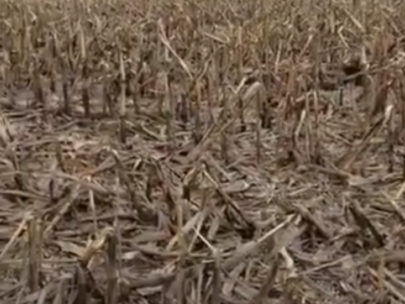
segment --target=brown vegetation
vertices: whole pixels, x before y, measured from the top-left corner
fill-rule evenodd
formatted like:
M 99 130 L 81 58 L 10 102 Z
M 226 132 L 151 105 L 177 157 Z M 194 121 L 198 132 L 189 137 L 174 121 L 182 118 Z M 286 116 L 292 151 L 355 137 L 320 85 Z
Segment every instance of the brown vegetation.
M 405 158 L 404 1 L 242 0 L 143 0 L 48 0 L 0 1 L 0 202 L 0 234 L 0 303 L 185 303 L 232 303 L 405 303 L 405 276 L 400 272 L 405 263 Z

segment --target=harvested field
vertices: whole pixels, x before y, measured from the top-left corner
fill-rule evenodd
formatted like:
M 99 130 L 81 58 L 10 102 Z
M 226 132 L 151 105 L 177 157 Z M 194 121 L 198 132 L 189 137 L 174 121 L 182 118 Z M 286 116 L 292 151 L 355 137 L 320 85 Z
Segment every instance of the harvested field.
M 229 304 L 284 303 L 405 303 L 405 73 L 405 1 L 388 0 L 373 1 L 269 0 L 175 0 L 171 1 L 91 0 L 34 0 L 20 1 L 0 0 L 0 235 L 0 303 L 106 303 Z

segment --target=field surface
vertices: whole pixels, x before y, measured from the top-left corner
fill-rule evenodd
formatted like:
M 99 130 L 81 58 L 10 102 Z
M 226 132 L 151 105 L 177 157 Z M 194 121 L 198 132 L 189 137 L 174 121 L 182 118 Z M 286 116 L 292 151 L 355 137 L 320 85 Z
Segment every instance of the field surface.
M 37 0 L 15 1 L 0 0 L 0 303 L 104 304 L 133 303 L 202 304 L 405 303 L 405 81 L 405 1 L 213 0 L 134 1 L 128 0 Z

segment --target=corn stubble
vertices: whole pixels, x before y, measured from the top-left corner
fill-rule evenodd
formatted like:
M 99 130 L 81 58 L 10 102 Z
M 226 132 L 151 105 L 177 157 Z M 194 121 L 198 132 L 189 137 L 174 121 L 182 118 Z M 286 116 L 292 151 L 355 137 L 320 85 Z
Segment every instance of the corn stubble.
M 373 1 L 178 0 L 170 1 L 90 0 L 0 1 L 0 167 L 1 237 L 0 266 L 2 270 L 0 289 L 1 303 L 202 303 L 326 303 L 405 302 L 405 281 L 397 271 L 404 262 L 400 248 L 403 241 L 405 174 L 405 47 L 403 38 L 405 3 L 391 0 Z

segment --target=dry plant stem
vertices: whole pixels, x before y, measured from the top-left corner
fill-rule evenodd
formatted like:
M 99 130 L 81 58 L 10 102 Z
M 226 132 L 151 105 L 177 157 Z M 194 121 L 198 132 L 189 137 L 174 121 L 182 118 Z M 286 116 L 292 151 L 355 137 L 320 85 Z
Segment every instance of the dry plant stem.
M 176 109 L 176 113 L 175 117 L 179 119 L 181 123 L 181 127 L 184 129 L 187 129 L 187 124 L 189 120 L 189 111 L 187 101 L 185 94 L 181 94 L 178 101 L 177 100 Z
M 56 141 L 55 144 L 55 154 L 58 165 L 62 172 L 67 173 L 67 167 L 65 163 L 65 159 L 63 154 L 61 145 L 59 141 Z
M 235 59 L 237 63 L 237 79 L 242 79 L 242 72 L 244 61 L 243 55 L 244 51 L 243 40 L 243 29 L 244 31 L 242 24 L 240 24 L 237 29 L 236 32 L 236 40 L 235 44 L 236 54 Z
M 296 204 L 296 209 L 301 216 L 310 224 L 314 226 L 325 239 L 330 240 L 331 240 L 333 236 L 326 228 L 322 221 L 320 220 L 306 208 L 300 204 Z
M 228 150 L 229 142 L 228 144 L 229 139 L 228 138 L 230 135 L 227 129 L 221 132 L 221 156 L 222 160 L 226 163 L 228 163 L 229 159 L 228 154 Z M 228 117 L 230 117 L 230 111 L 227 98 L 225 94 L 225 88 L 222 88 L 221 93 L 222 97 L 221 102 L 222 113 L 221 111 L 220 121 L 223 121 L 225 125 L 228 121 Z
M 296 216 L 293 215 L 288 217 L 285 221 L 277 226 L 273 229 L 269 231 L 258 240 L 248 242 L 239 247 L 230 257 L 226 259 L 222 265 L 222 268 L 227 271 L 229 271 L 233 269 L 247 257 L 256 252 L 261 248 L 259 247 L 273 239 L 275 234 L 285 229 L 292 223 Z M 278 253 L 278 248 L 274 247 L 273 246 L 272 251 L 273 255 L 274 254 Z
M 296 120 L 297 122 L 301 111 L 301 109 L 295 107 L 294 103 L 298 98 L 298 94 L 295 82 L 297 76 L 297 72 L 295 67 L 291 67 L 288 73 L 288 77 L 286 89 L 286 95 L 285 102 L 286 102 L 284 114 L 285 114 L 285 118 L 290 117 L 295 114 L 296 116 Z
M 265 110 L 261 107 L 264 103 L 262 99 L 260 98 L 260 94 L 257 94 L 256 99 L 257 118 L 256 119 L 256 159 L 258 166 L 260 166 L 262 158 L 262 142 L 261 135 L 262 123 L 260 118 L 262 114 L 261 113 Z M 243 107 L 240 107 L 240 111 L 243 113 Z M 243 114 L 240 115 L 242 115 L 243 118 Z
M 388 134 L 387 138 L 388 144 L 389 159 L 388 170 L 389 174 L 394 172 L 395 152 L 395 145 L 396 141 L 395 126 L 394 116 L 392 114 L 394 107 L 393 105 L 388 105 L 385 110 L 386 114 L 385 120 L 387 121 L 388 127 Z
M 120 127 L 119 130 L 120 138 L 120 142 L 125 145 L 127 135 L 125 118 L 126 112 L 126 81 L 127 83 L 124 61 L 122 51 L 120 50 L 119 54 L 120 74 L 119 72 L 120 82 L 120 89 L 119 110 Z
M 364 135 L 361 142 L 358 146 L 353 148 L 353 150 L 348 153 L 337 162 L 340 163 L 340 166 L 345 172 L 361 154 L 363 152 L 368 148 L 368 144 L 370 141 L 375 135 L 376 134 L 380 132 L 384 125 L 383 122 L 383 117 L 381 116 L 374 124 L 370 126 L 369 130 L 366 131 Z
M 207 101 L 208 115 L 209 119 L 208 121 L 209 125 L 212 125 L 214 122 L 214 118 L 212 110 L 214 108 L 213 105 L 213 99 L 215 95 L 214 93 L 215 91 L 215 86 L 213 76 L 211 75 L 211 71 L 208 72 L 206 77 L 207 85 L 207 94 L 208 96 L 206 97 Z M 215 65 L 215 61 L 213 61 L 212 66 L 214 65 Z M 209 70 L 213 70 L 215 68 L 211 67 L 211 69 Z
M 276 277 L 278 272 L 280 262 L 279 255 L 280 254 L 277 254 L 272 261 L 265 280 L 261 286 L 259 291 L 257 295 L 254 296 L 250 303 L 253 304 L 259 303 L 263 303 L 267 297 L 270 291 L 273 287 L 276 281 Z
M 42 230 L 41 223 L 35 218 L 30 218 L 28 221 L 28 256 L 29 254 L 28 262 L 29 266 L 28 277 L 28 285 L 31 292 L 35 292 L 39 290 L 42 284 L 41 280 L 42 262 Z
M 238 104 L 239 121 L 240 125 L 240 132 L 245 132 L 247 128 L 245 120 L 244 108 L 244 104 L 243 100 L 241 96 L 237 96 Z M 264 110 L 262 104 L 260 107 L 259 115 L 263 115 L 262 114 Z
M 10 159 L 15 171 L 14 180 L 16 186 L 18 190 L 25 191 L 26 189 L 26 183 L 22 174 L 20 173 L 22 172 L 20 166 L 17 154 L 10 148 L 7 149 L 7 153 Z
M 153 165 L 155 169 L 155 173 L 157 177 L 159 185 L 160 185 L 165 199 L 165 202 L 168 206 L 169 210 L 169 214 L 174 216 L 175 218 L 178 213 L 177 205 L 169 182 L 165 176 L 164 172 L 161 165 L 159 163 L 155 162 L 154 161 Z
M 107 235 L 107 256 L 106 267 L 107 279 L 106 304 L 113 304 L 118 303 L 119 294 L 118 293 L 118 279 L 117 274 L 118 276 L 117 259 L 117 239 L 113 230 Z
M 90 108 L 90 96 L 88 86 L 89 88 L 89 73 L 87 65 L 87 64 L 86 60 L 83 64 L 82 73 L 83 81 L 83 85 L 81 93 L 82 103 L 83 103 L 84 115 L 86 118 L 90 118 L 91 113 Z
M 198 222 L 194 225 L 196 226 L 196 231 L 200 232 L 204 223 L 206 220 L 209 213 L 209 212 L 208 208 L 204 208 L 200 213 L 197 213 L 198 217 L 194 222 Z M 188 247 L 188 252 L 193 252 L 193 250 L 196 244 L 197 240 L 197 235 L 195 235 L 193 239 L 191 241 Z M 188 224 L 189 224 L 191 220 L 187 223 Z M 182 228 L 185 230 L 186 227 Z M 195 217 L 191 218 L 194 219 L 195 219 Z
M 111 82 L 110 84 L 109 80 L 106 80 L 103 86 L 103 110 L 104 114 L 108 114 L 110 117 L 114 117 L 115 115 L 115 111 L 113 99 L 111 96 L 112 95 L 111 90 Z
M 319 115 L 320 111 L 319 104 L 319 91 L 318 84 L 316 81 L 316 87 L 312 94 L 313 98 L 314 108 L 314 119 L 312 133 L 313 131 L 313 149 L 312 153 L 313 161 L 319 165 L 322 161 L 322 157 L 320 149 L 319 128 Z M 310 106 L 308 101 L 307 104 L 308 110 L 310 110 Z
M 404 80 L 405 74 L 403 70 L 400 74 L 402 80 L 398 80 L 399 82 L 399 86 L 401 102 L 400 101 L 401 106 L 400 110 L 401 112 L 401 123 L 402 131 L 400 135 L 402 142 L 402 144 L 405 148 L 405 101 L 404 103 L 405 97 L 405 82 Z M 405 180 L 405 153 L 403 154 L 402 167 L 402 178 L 404 182 Z
M 194 191 L 198 189 L 198 187 L 200 180 L 202 169 L 202 164 L 199 162 L 186 174 L 183 180 L 183 198 L 189 201 L 191 200 L 191 196 Z
M 134 98 L 132 99 L 135 100 L 134 96 L 132 83 L 133 81 L 133 76 L 131 63 L 130 62 L 126 64 L 124 64 L 125 76 L 125 91 L 126 97 Z
M 210 303 L 213 304 L 218 304 L 222 302 L 220 302 L 221 286 L 221 255 L 220 251 L 211 244 L 207 239 L 203 237 L 198 229 L 195 229 L 196 236 L 201 239 L 210 250 L 214 261 L 213 265 L 212 288 L 212 292 L 210 298 Z
M 150 60 L 149 56 L 148 51 L 144 50 L 143 44 L 142 46 L 141 44 L 140 50 L 141 54 L 140 55 L 141 60 L 138 67 L 137 74 L 138 74 L 136 79 L 137 89 L 138 96 L 141 98 L 145 96 L 146 94 L 146 85 L 147 81 L 146 78 L 147 78 L 146 74 L 147 64 Z
M 240 218 L 240 221 L 243 226 L 251 230 L 254 230 L 254 225 L 250 219 L 246 216 L 241 208 L 230 198 L 228 194 L 226 194 L 221 188 L 217 188 L 219 189 L 216 189 L 218 193 L 223 199 L 226 204 L 230 207 L 230 209 L 236 213 L 238 218 Z
M 20 237 L 22 233 L 27 227 L 27 222 L 32 219 L 32 218 L 31 214 L 26 214 L 23 219 L 20 223 L 18 227 L 14 232 L 7 243 L 2 250 L 0 256 L 0 263 L 4 260 L 7 254 L 17 241 L 19 237 Z
M 130 287 L 133 288 L 158 287 L 163 285 L 163 289 L 164 288 L 170 289 L 171 285 L 175 279 L 176 275 L 176 273 L 171 273 L 169 274 L 151 274 L 149 275 L 145 278 L 140 279 L 137 277 L 131 277 Z
M 391 80 L 390 82 L 386 71 L 382 71 L 382 75 L 380 75 L 378 91 L 375 98 L 375 102 L 372 109 L 371 110 L 371 115 L 370 120 L 377 115 L 381 113 L 381 115 L 384 111 L 387 101 L 389 90 L 391 86 Z
M 195 106 L 191 106 L 192 108 L 192 113 L 194 117 L 194 124 L 195 128 L 193 131 L 193 136 L 196 143 L 200 142 L 202 132 L 201 127 L 202 129 L 201 122 L 201 104 L 202 100 L 203 80 L 206 75 L 210 64 L 213 58 L 208 58 L 202 69 L 192 80 L 191 84 L 190 84 L 185 96 L 182 95 L 182 101 L 185 104 L 182 106 L 183 110 L 188 118 L 187 108 L 187 100 L 191 99 L 193 91 L 195 91 L 196 99 Z M 184 123 L 186 123 L 188 119 L 185 119 L 184 118 Z
M 159 37 L 160 40 L 163 44 L 170 52 L 176 60 L 177 60 L 181 67 L 186 73 L 189 79 L 192 80 L 193 76 L 191 71 L 189 67 L 186 63 L 178 54 L 173 48 L 170 43 L 168 37 L 164 28 L 164 25 L 161 18 L 158 22 L 159 34 L 158 33 Z
M 306 95 L 304 104 L 305 110 L 306 114 L 307 112 L 305 123 L 305 137 L 306 155 L 306 159 L 308 162 L 312 162 L 314 154 L 314 134 L 311 119 L 312 121 L 311 112 L 309 108 L 309 103 L 308 98 Z
M 182 253 L 180 259 L 181 262 L 183 262 L 183 259 L 186 255 L 188 251 L 187 248 L 186 239 L 183 231 L 184 219 L 185 218 L 184 213 L 183 201 L 181 200 L 180 200 L 175 203 L 176 207 L 176 221 L 177 219 L 176 226 L 176 233 L 177 241 L 180 247 Z
M 64 60 L 63 62 L 62 60 L 61 66 L 62 72 L 61 70 L 62 83 L 62 87 L 63 107 L 63 113 L 68 116 L 72 115 L 71 114 L 71 99 L 69 91 L 69 82 L 68 69 L 67 65 Z
M 173 114 L 175 113 L 175 104 L 173 98 L 172 89 L 171 85 L 172 79 L 171 75 L 168 73 L 166 74 L 165 75 L 165 102 L 166 112 L 165 110 L 166 127 L 167 145 L 169 152 L 170 152 L 174 150 L 176 145 L 175 136 L 175 118 Z
M 90 188 L 88 192 L 89 200 L 89 206 L 91 211 L 93 222 L 93 226 L 94 232 L 97 232 L 98 230 L 98 226 L 96 209 L 96 205 L 94 199 L 94 191 L 91 189 Z M 90 184 L 91 180 L 92 182 L 91 177 L 86 177 L 86 179 Z
M 202 225 L 207 216 L 208 210 L 204 209 L 193 216 L 187 222 L 181 226 L 181 230 L 179 234 L 176 230 L 176 235 L 171 239 L 166 247 L 166 251 L 171 251 L 176 243 L 180 246 L 181 253 L 185 255 L 187 253 L 192 252 L 194 244 L 195 238 L 191 240 L 191 242 L 187 245 L 185 242 L 185 235 L 188 235 L 191 231 L 191 230 L 197 226 L 197 231 L 201 229 L 201 225 Z M 184 218 L 184 214 L 180 216 Z
M 195 292 L 195 296 L 193 300 L 197 303 L 202 303 L 203 291 L 204 271 L 206 267 L 206 265 L 198 265 L 196 270 L 197 274 L 197 279 L 195 283 L 195 289 L 194 287 Z
M 384 267 L 381 267 L 383 272 L 382 275 L 386 275 L 391 281 L 395 286 L 400 287 L 403 291 L 405 288 L 405 283 L 402 281 L 396 276 L 391 271 Z
M 141 95 L 140 83 L 142 75 L 142 64 L 140 64 L 140 68 L 137 70 L 135 75 L 131 75 L 131 79 L 133 84 L 132 91 L 132 95 L 131 93 L 133 100 L 134 112 L 135 116 L 137 116 L 141 114 L 141 110 L 139 102 Z
M 405 297 L 403 294 L 403 289 L 402 291 L 398 290 L 398 289 L 395 285 L 388 281 L 385 277 L 385 275 L 389 274 L 388 270 L 384 267 L 384 278 L 382 279 L 383 287 L 384 287 L 392 294 L 403 302 L 405 301 Z M 375 279 L 379 280 L 380 278 L 379 274 L 374 269 L 368 268 L 369 271 Z
M 75 267 L 74 281 L 75 285 L 75 289 L 72 289 L 72 293 L 71 297 L 73 298 L 73 303 L 76 304 L 87 304 L 89 296 L 88 289 L 87 285 L 88 285 L 85 271 L 86 270 L 79 266 Z
M 50 71 L 50 83 L 49 87 L 51 92 L 54 94 L 56 93 L 56 88 L 57 74 L 54 62 L 50 62 L 50 67 L 48 68 Z M 52 36 L 52 38 L 48 38 L 49 41 L 48 42 L 50 50 L 50 54 L 51 58 L 55 58 L 55 60 L 58 56 L 55 41 Z
M 178 265 L 179 267 L 176 274 L 175 279 L 173 283 L 173 287 L 175 292 L 176 298 L 176 303 L 182 304 L 185 303 L 186 299 L 186 295 L 184 291 L 185 285 L 186 274 L 184 269 L 182 269 L 183 259 L 182 255 L 181 257 L 180 255 L 180 260 Z
M 340 259 L 336 260 L 335 260 L 331 262 L 320 265 L 307 270 L 308 271 L 301 272 L 300 275 L 310 275 L 308 274 L 314 273 L 334 267 L 342 265 L 342 263 L 343 263 L 350 259 L 350 257 L 346 256 L 345 256 Z
M 194 136 L 193 136 L 196 143 L 197 143 L 200 141 L 201 137 L 201 132 L 202 134 L 201 127 L 201 117 L 200 119 L 201 111 L 201 92 L 200 83 L 196 83 L 197 97 L 198 95 L 194 109 L 194 121 L 195 123 Z
M 39 103 L 43 108 L 45 117 L 46 117 L 46 104 L 45 95 L 42 87 L 40 71 L 39 70 L 39 59 L 35 57 L 33 59 L 33 65 L 32 70 L 33 68 L 32 76 L 31 76 L 33 80 L 33 88 L 35 99 L 35 101 Z
M 152 167 L 151 165 L 147 173 L 147 178 L 145 186 L 145 195 L 148 201 L 151 202 L 152 200 L 152 194 L 154 186 L 155 172 L 153 165 Z
M 214 267 L 213 272 L 212 287 L 211 304 L 220 304 L 221 284 L 221 277 L 220 258 L 218 253 L 217 255 L 217 250 L 216 250 L 212 253 L 214 253 Z
M 364 79 L 361 84 L 362 89 L 362 93 L 355 100 L 351 100 L 351 104 L 353 109 L 353 115 L 359 124 L 365 126 L 372 124 L 371 120 L 372 116 L 371 114 L 374 108 L 376 97 L 377 92 L 376 91 L 376 80 L 371 76 L 367 73 L 363 72 L 365 74 L 360 76 Z M 368 105 L 366 119 L 363 121 L 360 116 L 359 104 L 368 102 L 366 101 L 372 101 L 366 104 Z
M 87 118 L 90 118 L 90 96 L 89 91 L 90 73 L 88 65 L 88 60 L 87 55 L 88 57 L 86 38 L 83 27 L 80 25 L 79 32 L 79 36 L 80 58 L 82 66 L 81 69 L 83 83 L 81 91 L 81 95 L 84 112 L 84 116 Z
M 222 138 L 221 137 L 225 131 L 226 131 L 232 126 L 234 122 L 237 118 L 236 114 L 229 119 L 225 122 L 221 119 L 217 122 L 210 126 L 204 135 L 199 143 L 190 151 L 188 155 L 188 159 L 195 160 L 201 153 L 203 151 L 218 137 Z M 246 108 L 250 103 L 245 103 L 244 107 Z M 222 121 L 222 124 L 218 123 Z
M 79 195 L 81 189 L 80 184 L 75 184 L 77 185 L 73 185 L 70 191 L 65 200 L 61 200 L 63 201 L 59 203 L 63 204 L 62 205 L 60 209 L 56 215 L 52 219 L 44 231 L 44 236 L 47 237 L 51 232 L 54 227 L 63 217 L 73 205 L 75 201 Z
M 104 246 L 106 242 L 108 236 L 111 232 L 111 228 L 107 227 L 96 235 L 96 239 L 88 243 L 86 248 L 84 252 L 80 255 L 79 260 L 80 267 L 88 271 L 87 267 L 88 269 L 89 264 L 95 255 L 97 255 Z
M 400 219 L 401 219 L 402 223 L 405 224 L 405 213 L 400 207 L 396 201 L 395 201 L 396 199 L 389 198 L 391 197 L 383 191 L 382 193 L 386 198 L 388 201 L 392 206 L 395 211 Z
M 115 150 L 112 150 L 111 153 L 116 164 L 116 168 L 120 181 L 126 186 L 129 197 L 134 207 L 139 213 L 141 219 L 146 219 L 150 218 L 150 214 L 149 210 L 146 209 L 146 206 L 141 204 L 137 196 L 136 188 L 135 187 L 135 183 L 132 181 L 130 176 L 126 173 L 123 165 L 118 154 Z
M 376 244 L 379 247 L 383 247 L 385 242 L 383 236 L 379 233 L 377 228 L 376 228 L 372 222 L 365 214 L 359 205 L 357 201 L 353 201 L 351 205 L 349 205 L 349 210 L 353 216 L 357 225 L 359 225 L 360 228 L 365 230 L 369 230 L 374 238 L 375 238 Z
M 168 281 L 166 281 L 162 283 L 161 300 L 161 304 L 169 304 L 171 303 L 168 297 L 170 286 L 170 282 Z
M 55 194 L 56 183 L 54 178 L 52 178 L 49 183 L 49 187 L 48 185 L 49 191 L 49 201 L 51 205 L 57 204 Z
M 63 304 L 66 297 L 67 297 L 66 292 L 66 281 L 68 281 L 64 278 L 62 279 L 61 279 L 57 286 L 56 293 L 56 294 L 52 302 L 52 304 Z
M 13 140 L 13 137 L 10 131 L 10 124 L 7 118 L 1 113 L 0 114 L 0 137 L 1 143 L 0 143 L 3 148 L 8 149 Z

